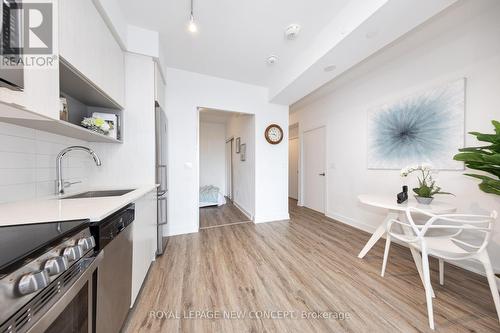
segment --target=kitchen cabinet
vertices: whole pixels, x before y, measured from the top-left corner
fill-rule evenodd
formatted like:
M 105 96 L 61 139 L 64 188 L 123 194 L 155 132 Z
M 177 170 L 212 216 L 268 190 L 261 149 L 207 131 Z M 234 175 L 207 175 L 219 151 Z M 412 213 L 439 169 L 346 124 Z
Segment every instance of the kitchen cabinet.
M 165 109 L 165 98 L 166 90 L 165 81 L 163 76 L 161 72 L 161 68 L 156 61 L 154 66 L 155 72 L 155 100 L 156 104 Z
M 29 110 L 37 114 L 50 119 L 59 119 L 59 70 L 57 61 L 52 61 L 53 66 L 42 67 L 38 67 L 31 65 L 24 66 L 24 90 L 12 90 L 8 88 L 0 87 L 0 117 L 8 116 L 29 118 L 33 118 L 21 111 L 23 110 Z M 44 2 L 52 3 L 53 16 L 58 12 L 58 0 L 48 0 Z M 52 41 L 53 53 L 58 54 L 58 39 L 54 38 Z M 52 26 L 54 36 L 58 35 L 58 25 L 56 21 Z M 41 56 L 40 59 L 49 62 L 45 56 Z M 31 56 L 28 53 L 27 57 Z
M 155 260 L 156 248 L 157 201 L 156 198 L 156 188 L 142 197 L 135 202 L 135 219 L 133 223 L 133 248 L 132 271 L 132 292 L 131 307 L 132 307 L 145 279 L 151 263 Z
M 122 50 L 92 1 L 88 0 L 66 0 L 59 2 L 59 53 L 61 57 L 80 73 L 89 80 L 100 90 L 123 108 L 125 96 L 124 55 Z
M 117 138 L 97 133 L 79 126 L 82 119 L 92 115 L 90 107 L 100 109 L 92 111 L 119 115 L 117 127 L 121 127 L 125 88 L 124 63 L 124 54 L 92 1 L 88 0 L 49 0 L 53 5 L 53 17 L 60 18 L 53 20 L 53 53 L 59 56 L 51 67 L 36 68 L 32 66 L 24 66 L 24 90 L 16 90 L 0 87 L 0 121 L 75 138 L 91 142 L 122 143 L 122 137 Z M 69 119 L 60 120 L 61 96 L 76 102 L 69 106 Z

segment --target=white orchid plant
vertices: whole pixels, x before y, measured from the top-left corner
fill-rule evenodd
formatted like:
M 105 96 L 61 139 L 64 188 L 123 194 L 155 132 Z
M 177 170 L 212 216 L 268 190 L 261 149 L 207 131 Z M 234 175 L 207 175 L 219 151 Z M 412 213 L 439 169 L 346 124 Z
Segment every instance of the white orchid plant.
M 416 171 L 421 173 L 421 176 L 418 176 L 419 187 L 413 188 L 414 193 L 420 197 L 431 198 L 436 194 L 444 194 L 453 195 L 452 193 L 446 192 L 442 192 L 440 187 L 436 185 L 436 181 L 432 177 L 432 165 L 423 163 L 425 164 L 418 164 L 420 165 L 409 166 L 402 169 L 400 173 L 401 177 L 406 177 L 412 173 Z

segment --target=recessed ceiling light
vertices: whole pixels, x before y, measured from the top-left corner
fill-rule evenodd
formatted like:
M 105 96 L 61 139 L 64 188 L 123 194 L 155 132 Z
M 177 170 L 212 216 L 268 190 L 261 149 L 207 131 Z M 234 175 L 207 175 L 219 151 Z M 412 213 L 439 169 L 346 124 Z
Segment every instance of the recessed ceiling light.
M 324 66 L 324 71 L 327 72 L 331 72 L 335 70 L 336 68 L 336 66 L 332 64 L 333 65 L 329 65 L 325 67 Z
M 271 66 L 275 64 L 278 60 L 278 57 L 274 55 L 270 55 L 266 60 L 266 63 Z
M 291 24 L 285 29 L 285 33 L 284 34 L 286 39 L 289 40 L 293 40 L 297 38 L 301 28 L 301 26 L 297 24 Z

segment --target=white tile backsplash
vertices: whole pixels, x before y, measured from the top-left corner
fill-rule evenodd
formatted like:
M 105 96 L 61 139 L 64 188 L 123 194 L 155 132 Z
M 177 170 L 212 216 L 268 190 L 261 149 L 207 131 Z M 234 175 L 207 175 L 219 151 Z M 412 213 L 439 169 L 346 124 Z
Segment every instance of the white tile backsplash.
M 55 189 L 56 169 L 56 156 L 63 148 L 73 145 L 89 146 L 87 142 L 50 133 L 0 122 L 0 203 L 31 199 L 53 194 Z M 68 193 L 81 189 L 89 180 L 89 168 L 93 163 L 91 157 L 83 152 L 71 152 L 64 157 L 63 164 L 63 178 L 68 181 L 82 181 L 84 184 L 77 184 L 67 189 Z

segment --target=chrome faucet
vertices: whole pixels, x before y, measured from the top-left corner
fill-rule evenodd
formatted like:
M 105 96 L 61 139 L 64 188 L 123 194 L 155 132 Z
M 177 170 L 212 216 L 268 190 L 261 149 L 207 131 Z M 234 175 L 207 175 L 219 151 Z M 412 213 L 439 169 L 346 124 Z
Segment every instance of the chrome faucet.
M 56 184 L 56 194 L 60 195 L 64 195 L 64 188 L 79 182 L 69 183 L 71 182 L 65 182 L 62 177 L 62 158 L 69 152 L 75 150 L 79 150 L 87 152 L 92 156 L 97 166 L 101 166 L 101 160 L 94 151 L 87 147 L 81 146 L 71 146 L 62 150 L 58 155 L 56 161 L 56 171 L 57 175 Z

